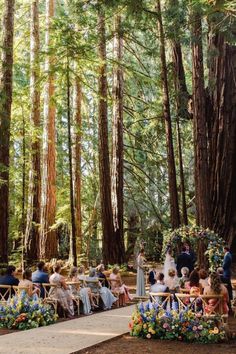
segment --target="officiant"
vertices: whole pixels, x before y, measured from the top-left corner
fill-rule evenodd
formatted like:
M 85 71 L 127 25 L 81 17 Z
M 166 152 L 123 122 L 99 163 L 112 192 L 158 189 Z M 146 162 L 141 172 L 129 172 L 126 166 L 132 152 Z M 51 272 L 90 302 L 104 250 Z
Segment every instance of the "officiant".
M 191 273 L 194 268 L 194 260 L 188 252 L 186 247 L 187 246 L 183 245 L 181 254 L 177 257 L 177 267 L 176 265 L 178 277 L 181 277 L 181 270 L 183 267 L 187 267 L 189 269 L 189 273 Z

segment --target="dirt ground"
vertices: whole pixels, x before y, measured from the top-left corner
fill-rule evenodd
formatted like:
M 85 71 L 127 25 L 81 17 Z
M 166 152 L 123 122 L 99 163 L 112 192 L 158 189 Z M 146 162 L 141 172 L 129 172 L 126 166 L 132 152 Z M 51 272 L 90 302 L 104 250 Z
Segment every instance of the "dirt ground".
M 155 354 L 219 354 L 232 354 L 236 353 L 236 340 L 232 341 L 228 343 L 206 345 L 202 344 L 196 344 L 184 343 L 173 341 L 147 340 L 138 338 L 131 337 L 127 334 L 119 338 L 114 339 L 86 350 L 79 351 L 79 353 L 84 354 L 140 354 L 138 353 L 146 354 L 150 353 Z

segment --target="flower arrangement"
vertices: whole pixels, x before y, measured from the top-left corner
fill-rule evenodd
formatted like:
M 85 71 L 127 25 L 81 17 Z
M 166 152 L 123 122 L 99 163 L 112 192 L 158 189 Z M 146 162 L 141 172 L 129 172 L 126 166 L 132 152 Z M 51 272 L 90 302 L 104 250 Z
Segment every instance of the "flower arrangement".
M 191 310 L 179 312 L 173 311 L 165 311 L 156 304 L 148 303 L 145 307 L 142 302 L 137 307 L 132 316 L 132 318 L 129 324 L 130 332 L 131 336 L 135 336 L 149 339 L 153 338 L 157 339 L 176 340 L 189 342 L 212 343 L 217 343 L 224 340 L 227 338 L 225 330 L 218 316 L 207 319 L 200 313 L 195 313 Z
M 57 317 L 50 305 L 43 304 L 41 299 L 40 299 L 35 295 L 32 297 L 30 297 L 22 291 L 22 295 L 13 297 L 8 300 L 7 306 L 0 306 L 0 328 L 16 329 L 23 330 L 45 326 L 53 323 L 56 321 Z
M 220 237 L 215 232 L 208 229 L 203 229 L 202 227 L 194 225 L 196 226 L 183 226 L 173 231 L 169 230 L 164 233 L 162 252 L 163 258 L 170 244 L 174 254 L 178 253 L 180 245 L 185 242 L 189 242 L 196 253 L 201 242 L 204 244 L 206 250 L 205 255 L 209 263 L 209 270 L 212 271 L 216 270 L 218 267 L 222 266 L 224 254 L 223 255 L 224 240 Z

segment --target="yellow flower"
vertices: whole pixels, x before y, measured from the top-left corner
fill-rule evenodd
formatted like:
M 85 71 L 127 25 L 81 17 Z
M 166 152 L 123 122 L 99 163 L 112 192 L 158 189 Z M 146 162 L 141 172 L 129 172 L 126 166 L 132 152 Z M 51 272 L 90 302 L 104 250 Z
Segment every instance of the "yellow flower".
M 147 328 L 147 324 L 144 324 L 143 327 L 145 330 Z

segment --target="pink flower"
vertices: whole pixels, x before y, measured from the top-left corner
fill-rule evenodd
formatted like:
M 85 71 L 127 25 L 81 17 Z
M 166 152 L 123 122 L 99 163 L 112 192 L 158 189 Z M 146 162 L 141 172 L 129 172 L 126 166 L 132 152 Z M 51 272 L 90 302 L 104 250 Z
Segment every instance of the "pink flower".
M 195 326 L 193 326 L 193 331 L 197 331 L 198 328 Z
M 169 327 L 168 323 L 164 323 L 163 326 L 163 328 L 167 329 Z

